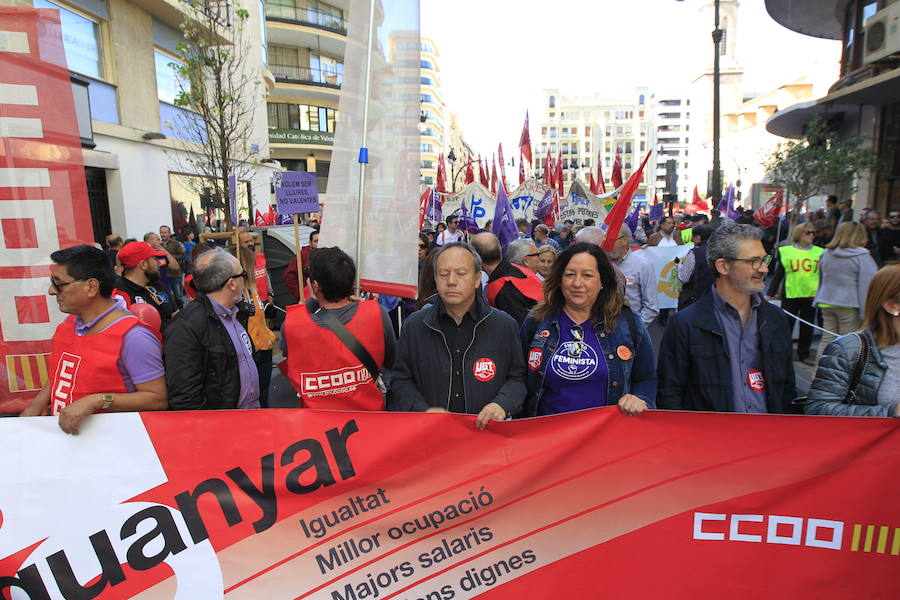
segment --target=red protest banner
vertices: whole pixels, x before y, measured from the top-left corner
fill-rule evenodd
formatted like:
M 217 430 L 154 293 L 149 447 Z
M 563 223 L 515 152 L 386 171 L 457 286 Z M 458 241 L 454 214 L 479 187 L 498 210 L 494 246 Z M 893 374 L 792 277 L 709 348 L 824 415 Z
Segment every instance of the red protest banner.
M 0 311 L 0 414 L 20 412 L 48 379 L 50 341 L 56 327 L 64 318 L 48 291 L 52 251 L 78 244 L 94 242 L 85 178 L 82 149 L 69 72 L 67 68 L 58 10 L 11 7 L 0 7 L 0 128 L 0 290 L 6 304 Z
M 0 461 L 4 474 L 0 489 L 0 597 L 11 587 L 33 599 L 57 597 L 165 598 L 242 598 L 339 600 L 385 598 L 657 598 L 744 597 L 764 592 L 767 598 L 897 598 L 900 591 L 896 570 L 900 545 L 900 523 L 893 499 L 900 495 L 900 428 L 896 420 L 656 412 L 628 418 L 609 407 L 552 417 L 489 424 L 487 431 L 476 431 L 473 416 L 286 410 L 93 415 L 86 420 L 78 437 L 62 435 L 53 418 L 0 419 Z

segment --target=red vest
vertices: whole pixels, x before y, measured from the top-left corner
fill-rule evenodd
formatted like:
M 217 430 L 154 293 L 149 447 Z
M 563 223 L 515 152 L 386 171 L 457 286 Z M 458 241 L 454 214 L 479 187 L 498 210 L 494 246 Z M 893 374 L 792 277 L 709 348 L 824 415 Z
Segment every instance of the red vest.
M 543 283 L 534 272 L 527 268 L 517 265 L 511 265 L 525 275 L 524 279 L 511 276 L 503 276 L 487 284 L 487 299 L 490 306 L 495 307 L 496 298 L 506 282 L 511 282 L 519 292 L 525 296 L 538 302 L 543 301 Z
M 257 253 L 255 257 L 254 277 L 258 294 L 264 303 L 269 295 L 269 290 L 266 265 L 266 259 L 263 253 Z
M 93 335 L 78 336 L 75 332 L 75 316 L 71 315 L 58 326 L 52 340 L 51 364 L 53 371 L 51 383 L 51 415 L 57 415 L 66 406 L 88 395 L 98 393 L 122 393 L 127 391 L 125 381 L 118 368 L 118 361 L 124 336 L 131 328 L 140 324 L 138 317 L 124 317 L 101 332 Z
M 380 411 L 385 409 L 385 403 L 382 393 L 368 371 L 336 335 L 329 330 L 321 327 L 312 320 L 305 305 L 296 304 L 288 307 L 283 330 L 288 349 L 287 374 L 294 388 L 301 395 L 303 407 L 327 409 Z M 364 301 L 358 303 L 356 314 L 345 326 L 372 356 L 379 368 L 383 365 L 385 352 L 383 323 L 380 307 L 376 301 Z

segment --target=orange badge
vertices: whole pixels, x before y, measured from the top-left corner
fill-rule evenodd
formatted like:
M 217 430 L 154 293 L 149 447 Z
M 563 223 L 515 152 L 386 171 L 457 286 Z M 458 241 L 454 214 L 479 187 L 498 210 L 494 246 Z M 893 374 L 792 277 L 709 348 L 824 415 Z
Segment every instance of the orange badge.
M 617 349 L 617 354 L 620 359 L 624 361 L 629 360 L 632 356 L 632 352 L 630 348 L 625 345 L 620 345 Z

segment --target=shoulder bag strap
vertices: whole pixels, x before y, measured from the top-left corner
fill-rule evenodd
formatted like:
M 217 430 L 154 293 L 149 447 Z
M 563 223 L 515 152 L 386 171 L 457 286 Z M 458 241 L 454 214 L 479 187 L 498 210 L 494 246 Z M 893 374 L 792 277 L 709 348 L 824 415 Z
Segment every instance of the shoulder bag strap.
M 856 397 L 856 388 L 861 378 L 868 360 L 869 346 L 867 336 L 863 333 L 856 333 L 855 335 L 860 339 L 860 348 L 851 378 L 848 390 L 844 400 L 844 404 L 852 404 Z
M 641 340 L 638 336 L 637 329 L 636 318 L 633 311 L 626 306 L 623 311 L 625 314 L 627 322 L 628 320 L 629 331 L 630 335 L 635 347 L 635 352 Z
M 340 340 L 361 362 L 369 372 L 373 380 L 377 382 L 380 372 L 375 361 L 371 355 L 351 332 L 337 319 L 329 312 L 324 312 L 321 314 L 315 314 L 315 316 L 322 324 L 336 335 Z

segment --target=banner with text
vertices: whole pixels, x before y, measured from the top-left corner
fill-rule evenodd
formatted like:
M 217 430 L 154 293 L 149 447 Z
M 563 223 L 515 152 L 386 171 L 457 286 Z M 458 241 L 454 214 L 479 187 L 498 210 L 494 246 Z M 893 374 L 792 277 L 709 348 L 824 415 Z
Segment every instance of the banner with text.
M 677 308 L 678 298 L 683 284 L 678 278 L 678 265 L 675 261 L 676 258 L 680 260 L 693 248 L 693 244 L 686 245 L 662 247 L 658 246 L 650 246 L 634 252 L 638 253 L 652 265 L 658 279 L 657 287 L 658 295 L 658 305 L 660 309 Z
M 52 418 L 0 419 L 0 598 L 287 599 L 355 600 L 359 599 L 680 598 L 765 596 L 769 598 L 900 598 L 900 521 L 894 500 L 900 496 L 900 422 L 894 420 L 661 412 L 627 418 L 612 407 L 550 417 L 490 424 L 485 432 L 475 429 L 473 416 L 288 410 L 92 415 L 77 437 L 64 435 Z

